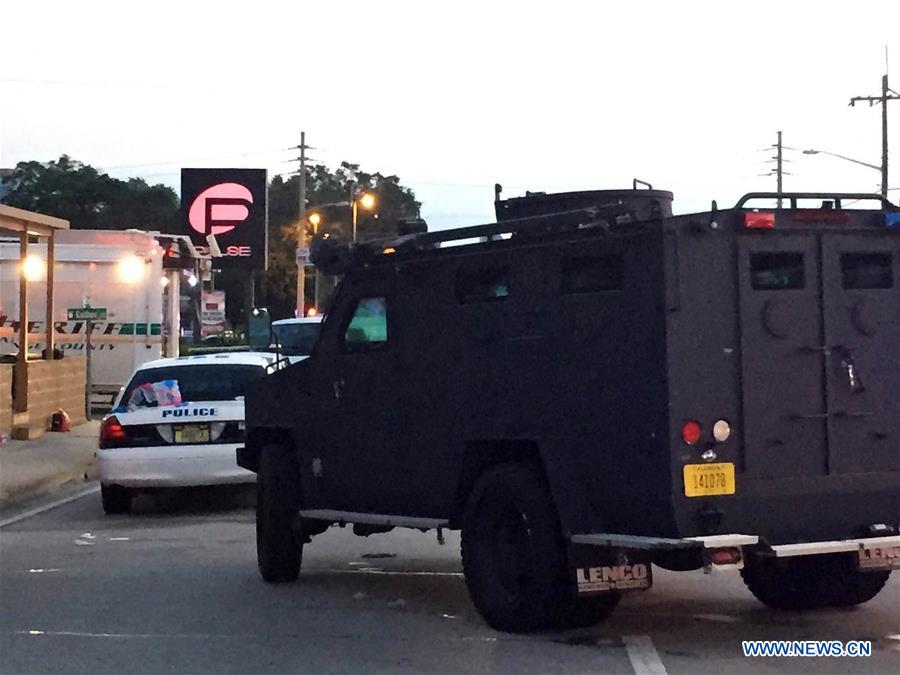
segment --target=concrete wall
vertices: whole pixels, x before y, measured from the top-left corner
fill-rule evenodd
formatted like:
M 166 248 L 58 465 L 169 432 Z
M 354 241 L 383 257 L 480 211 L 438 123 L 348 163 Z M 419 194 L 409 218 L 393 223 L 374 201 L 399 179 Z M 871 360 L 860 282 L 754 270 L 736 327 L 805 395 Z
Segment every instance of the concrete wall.
M 84 357 L 67 357 L 61 360 L 45 361 L 41 360 L 28 362 L 28 400 L 27 423 L 20 426 L 27 426 L 27 438 L 34 438 L 49 430 L 51 415 L 61 408 L 67 412 L 73 425 L 85 422 L 85 391 L 86 365 Z M 25 436 L 25 428 L 21 429 L 17 419 L 16 437 Z
M 11 431 L 12 427 L 13 414 L 12 409 L 12 377 L 13 365 L 0 364 L 0 433 L 9 435 Z

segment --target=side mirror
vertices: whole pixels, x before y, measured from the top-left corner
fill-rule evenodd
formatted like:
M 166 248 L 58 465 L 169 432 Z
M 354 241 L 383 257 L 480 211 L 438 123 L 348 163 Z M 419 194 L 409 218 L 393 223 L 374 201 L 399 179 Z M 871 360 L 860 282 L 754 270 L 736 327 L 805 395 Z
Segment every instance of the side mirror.
M 248 341 L 250 346 L 255 349 L 264 350 L 269 348 L 271 341 L 271 323 L 268 308 L 254 308 L 251 313 L 248 323 Z

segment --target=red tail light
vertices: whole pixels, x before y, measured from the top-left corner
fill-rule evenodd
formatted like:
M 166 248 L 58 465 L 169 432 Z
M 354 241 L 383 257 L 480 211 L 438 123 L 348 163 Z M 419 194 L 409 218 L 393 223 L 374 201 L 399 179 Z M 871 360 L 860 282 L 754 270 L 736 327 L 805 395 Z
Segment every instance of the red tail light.
M 745 228 L 752 229 L 774 229 L 775 225 L 775 214 L 771 212 L 752 212 L 745 214 Z
M 120 447 L 127 442 L 127 435 L 124 428 L 115 416 L 108 416 L 102 423 L 100 427 L 99 446 L 102 449 Z
M 685 443 L 689 445 L 695 445 L 700 440 L 702 431 L 701 426 L 698 421 L 690 420 L 685 422 L 682 429 L 682 438 Z

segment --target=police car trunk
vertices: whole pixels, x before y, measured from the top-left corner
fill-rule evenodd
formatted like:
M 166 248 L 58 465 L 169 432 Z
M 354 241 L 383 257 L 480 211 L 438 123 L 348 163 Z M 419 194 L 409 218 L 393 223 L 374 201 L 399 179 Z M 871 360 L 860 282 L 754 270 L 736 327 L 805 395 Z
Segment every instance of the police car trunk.
M 750 194 L 728 211 L 672 218 L 664 224 L 665 290 L 671 462 L 669 475 L 659 479 L 669 482 L 675 531 L 680 538 L 741 534 L 775 547 L 814 542 L 833 542 L 809 553 L 853 549 L 852 540 L 900 533 L 900 213 L 871 195 L 790 194 L 784 195 Z
M 105 484 L 129 487 L 181 486 L 252 482 L 256 475 L 237 466 L 234 457 L 235 449 L 245 440 L 244 391 L 250 382 L 265 375 L 265 369 L 273 357 L 247 353 L 235 353 L 181 357 L 151 362 L 137 370 L 121 396 L 117 407 L 101 424 L 99 458 L 101 481 Z M 165 394 L 167 384 L 178 391 L 178 403 L 155 399 Z

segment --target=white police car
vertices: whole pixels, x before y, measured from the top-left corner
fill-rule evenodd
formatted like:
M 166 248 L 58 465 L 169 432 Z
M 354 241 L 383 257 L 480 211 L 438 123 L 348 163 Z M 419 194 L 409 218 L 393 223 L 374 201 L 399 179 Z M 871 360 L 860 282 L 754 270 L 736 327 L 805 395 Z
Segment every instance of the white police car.
M 103 509 L 107 513 L 129 512 L 133 492 L 140 488 L 211 485 L 255 482 L 255 474 L 237 466 L 234 452 L 244 439 L 244 393 L 249 383 L 263 376 L 276 359 L 274 354 L 250 352 L 230 352 L 153 360 L 139 367 L 117 399 L 115 408 L 101 421 L 98 460 Z
M 285 358 L 292 364 L 304 360 L 310 356 L 319 337 L 323 319 L 322 315 L 278 320 L 272 322 L 271 327 L 272 336 L 276 347 Z

